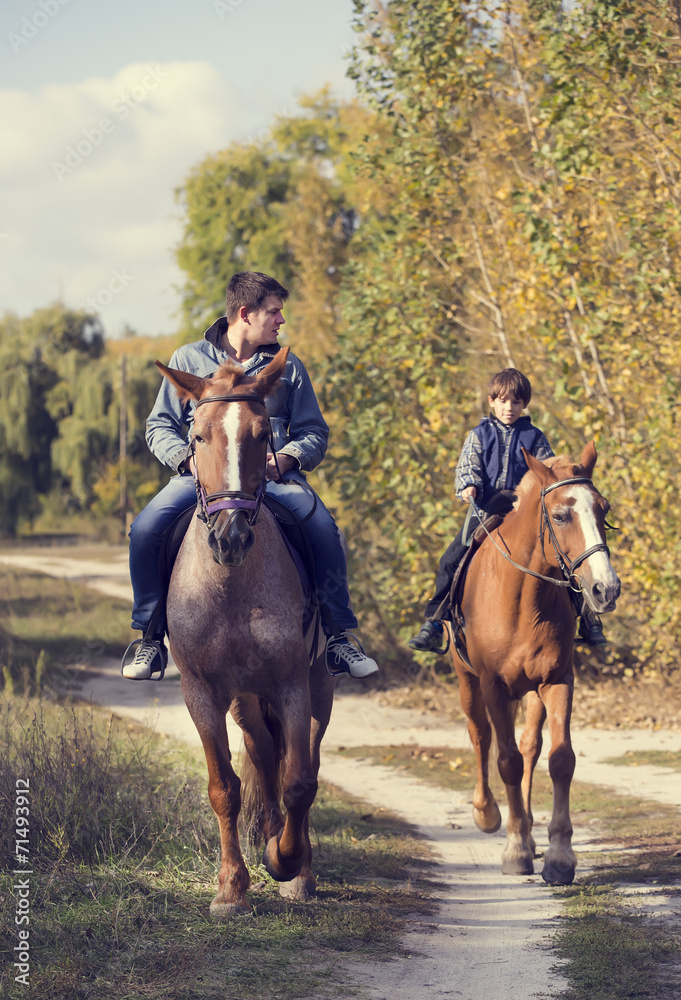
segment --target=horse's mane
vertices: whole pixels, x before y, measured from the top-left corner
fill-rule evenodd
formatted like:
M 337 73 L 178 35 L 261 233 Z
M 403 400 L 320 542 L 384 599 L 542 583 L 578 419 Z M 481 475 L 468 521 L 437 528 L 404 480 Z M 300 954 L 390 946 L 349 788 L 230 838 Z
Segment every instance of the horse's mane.
M 583 467 L 572 460 L 568 455 L 556 455 L 542 460 L 542 464 L 553 471 L 557 478 L 570 478 L 584 473 Z M 530 469 L 522 479 L 515 491 L 516 499 L 512 509 L 517 510 L 525 497 L 539 484 L 537 475 Z
M 246 385 L 252 385 L 252 379 L 241 365 L 228 358 L 219 367 L 211 380 L 211 384 L 220 383 L 221 390 L 225 392 L 229 392 L 239 386 Z

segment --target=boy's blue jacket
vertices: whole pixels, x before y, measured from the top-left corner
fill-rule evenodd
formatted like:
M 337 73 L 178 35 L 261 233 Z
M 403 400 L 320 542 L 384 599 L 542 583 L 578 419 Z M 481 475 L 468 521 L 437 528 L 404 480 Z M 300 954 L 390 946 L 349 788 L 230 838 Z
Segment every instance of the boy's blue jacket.
M 543 432 L 532 425 L 530 416 L 521 417 L 508 427 L 492 415 L 483 419 L 476 427 L 468 433 L 456 468 L 455 479 L 455 490 L 458 497 L 467 486 L 475 486 L 477 491 L 476 504 L 483 508 L 497 490 L 515 489 L 528 469 L 521 448 L 539 459 L 544 459 L 554 454 Z
M 328 427 L 322 415 L 308 374 L 302 362 L 294 355 L 289 353 L 281 380 L 265 401 L 272 426 L 275 451 L 290 455 L 298 461 L 301 471 L 311 472 L 324 458 L 328 442 Z M 174 386 L 164 376 L 157 398 L 146 425 L 146 441 L 151 451 L 161 462 L 177 471 L 189 454 L 185 430 L 192 426 L 195 403 L 181 404 Z M 218 347 L 221 335 L 228 325 L 226 317 L 222 317 L 205 332 L 203 340 L 181 346 L 171 357 L 169 367 L 211 378 L 218 368 L 229 356 Z M 261 347 L 243 366 L 248 375 L 257 375 L 270 362 L 280 348 L 278 343 Z

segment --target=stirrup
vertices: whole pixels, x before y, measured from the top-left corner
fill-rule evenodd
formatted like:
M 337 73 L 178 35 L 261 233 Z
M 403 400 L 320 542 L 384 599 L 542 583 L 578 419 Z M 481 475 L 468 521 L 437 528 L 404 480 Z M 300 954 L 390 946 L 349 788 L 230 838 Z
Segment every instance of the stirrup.
M 432 620 L 428 619 L 421 628 L 418 634 L 409 640 L 406 644 L 418 652 L 425 653 L 434 653 L 438 655 L 443 655 L 447 653 L 450 647 L 450 635 L 448 630 L 443 623 L 441 629 L 444 643 L 444 645 L 438 648 L 431 645 L 424 650 L 414 643 L 426 629 L 426 624 L 432 624 Z

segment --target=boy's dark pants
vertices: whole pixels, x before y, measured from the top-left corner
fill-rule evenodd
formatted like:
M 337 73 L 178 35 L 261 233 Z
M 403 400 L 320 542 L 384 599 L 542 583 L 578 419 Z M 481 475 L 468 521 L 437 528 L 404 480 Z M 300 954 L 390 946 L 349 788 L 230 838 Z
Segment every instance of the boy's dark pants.
M 450 618 L 448 599 L 456 569 L 464 555 L 467 547 L 463 541 L 463 527 L 441 557 L 435 583 L 435 594 L 425 607 L 425 619 L 446 620 Z M 497 491 L 488 500 L 482 509 L 489 514 L 499 514 L 504 515 L 510 511 L 516 495 L 510 491 Z M 439 607 L 445 602 L 444 608 Z
M 443 601 L 448 600 L 455 571 L 467 548 L 463 543 L 463 528 L 456 536 L 443 555 L 440 560 L 435 583 L 435 594 L 425 607 L 425 619 L 435 616 L 437 620 L 450 619 L 450 610 L 448 605 L 445 610 L 437 614 L 438 610 Z

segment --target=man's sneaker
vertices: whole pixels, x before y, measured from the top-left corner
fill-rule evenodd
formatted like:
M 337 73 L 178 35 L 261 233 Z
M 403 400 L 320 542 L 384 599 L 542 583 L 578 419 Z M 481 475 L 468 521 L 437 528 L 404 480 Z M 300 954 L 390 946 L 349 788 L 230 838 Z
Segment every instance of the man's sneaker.
M 379 669 L 377 663 L 366 655 L 360 643 L 354 635 L 347 633 L 328 638 L 326 649 L 326 665 L 328 673 L 333 677 L 343 673 L 348 673 L 355 679 L 364 678 L 376 673 Z
M 589 609 L 585 605 L 579 621 L 578 632 L 580 638 L 590 645 L 595 646 L 607 644 L 607 640 L 604 635 L 600 618 L 597 614 Z
M 160 673 L 159 679 L 163 679 L 168 659 L 168 653 L 162 638 L 157 640 L 149 641 L 142 639 L 137 639 L 130 643 L 123 656 L 121 666 L 121 673 L 125 678 L 139 680 L 150 679 L 153 674 Z M 128 662 L 129 655 L 136 646 L 133 658 Z
M 426 620 L 422 626 L 418 634 L 410 639 L 407 644 L 412 648 L 424 652 L 430 652 L 443 653 L 447 651 L 443 644 L 444 637 L 442 624 L 438 622 Z

